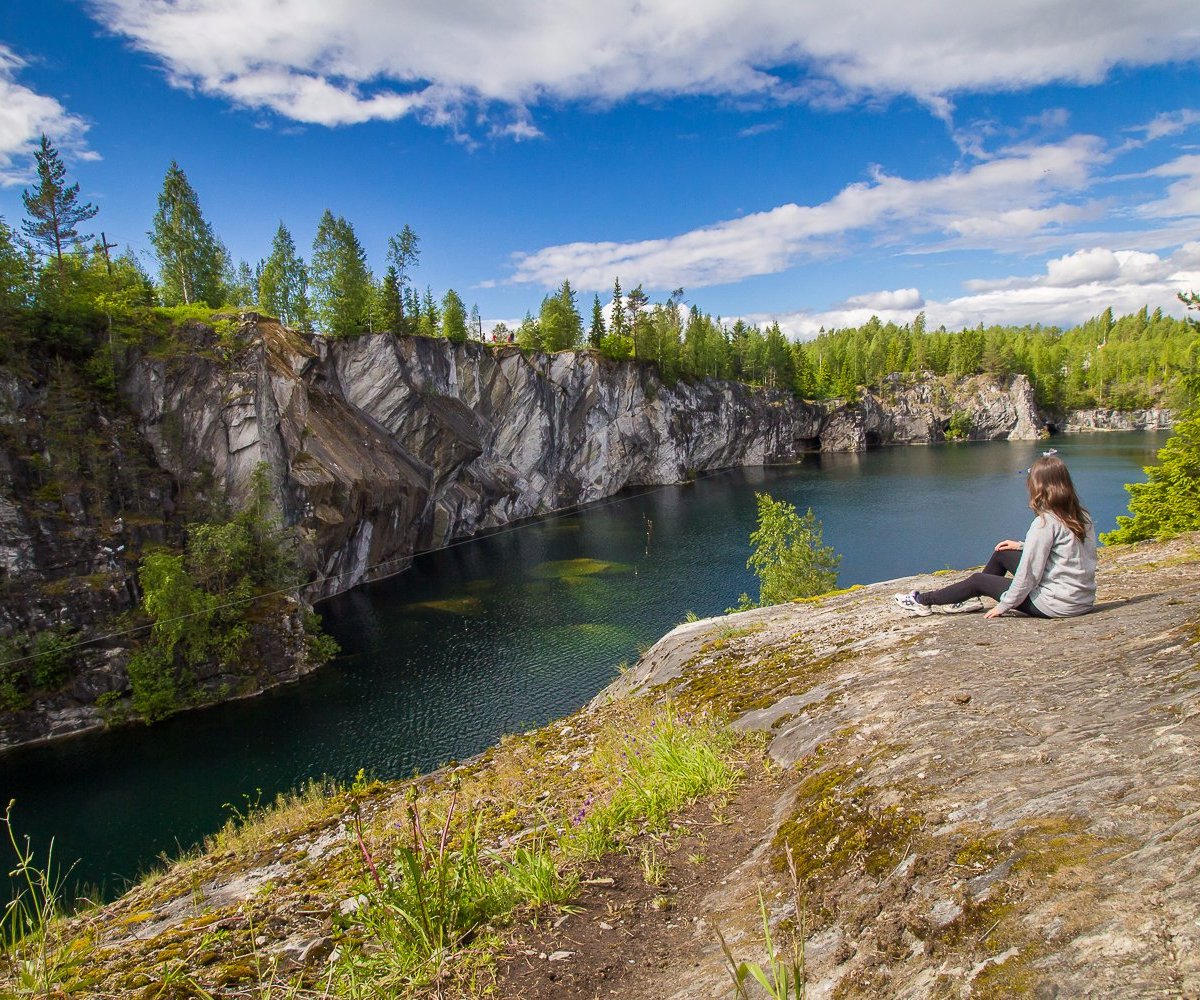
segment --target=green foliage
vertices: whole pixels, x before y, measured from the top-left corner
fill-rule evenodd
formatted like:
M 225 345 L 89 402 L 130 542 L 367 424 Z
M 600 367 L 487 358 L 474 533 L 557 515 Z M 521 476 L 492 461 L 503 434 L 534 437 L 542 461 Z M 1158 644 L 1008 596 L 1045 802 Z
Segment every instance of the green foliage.
M 738 1000 L 747 1000 L 746 982 L 752 977 L 772 1000 L 804 1000 L 806 990 L 805 925 L 798 917 L 804 912 L 795 865 L 790 845 L 786 849 L 787 863 L 791 879 L 793 902 L 799 923 L 792 931 L 790 953 L 786 955 L 778 946 L 771 930 L 769 915 L 763 894 L 759 890 L 759 907 L 767 960 L 765 966 L 751 962 L 737 962 L 725 938 L 718 928 L 716 932 L 725 957 Z
M 409 841 L 395 848 L 390 865 L 379 865 L 368 851 L 357 814 L 353 828 L 368 877 L 363 895 L 369 901 L 355 915 L 355 920 L 378 946 L 351 953 L 337 970 L 344 988 L 365 981 L 386 992 L 436 982 L 448 957 L 485 923 L 522 905 L 546 905 L 565 900 L 574 892 L 578 876 L 563 877 L 543 846 L 520 848 L 512 860 L 487 861 L 481 856 L 478 818 L 469 816 L 458 830 L 454 821 L 459 789 L 455 787 L 445 815 L 439 817 L 422 808 L 414 795 L 407 803 Z
M 34 637 L 31 645 L 32 661 L 32 679 L 37 688 L 45 690 L 54 690 L 61 686 L 72 674 L 73 658 L 70 651 L 75 643 L 75 634 L 70 628 L 56 628 L 38 632 Z
M 273 503 L 266 468 L 260 465 L 254 473 L 250 495 L 243 509 L 229 519 L 191 525 L 184 554 L 159 552 L 146 555 L 139 569 L 144 611 L 154 622 L 149 640 L 132 656 L 129 666 L 134 708 L 150 722 L 166 716 L 187 704 L 194 694 L 194 668 L 209 660 L 230 666 L 238 661 L 250 636 L 248 615 L 254 610 L 251 598 L 288 589 L 298 582 L 299 572 L 290 535 L 283 529 Z M 320 635 L 318 618 L 306 622 L 311 654 L 318 657 L 336 654 L 336 644 Z
M 606 334 L 606 328 L 602 308 L 598 294 L 593 299 L 591 322 L 588 334 L 588 344 L 594 348 L 599 348 Z
M 229 255 L 202 213 L 196 193 L 179 165 L 172 161 L 165 177 L 150 235 L 160 266 L 160 294 L 164 305 L 204 303 L 214 308 L 221 306 L 225 293 L 223 278 Z
M 76 644 L 77 634 L 69 628 L 59 627 L 44 630 L 34 634 L 20 634 L 0 640 L 0 710 L 19 711 L 28 707 L 35 691 L 56 691 L 72 676 L 74 664 L 73 648 Z
M 58 293 L 65 293 L 67 286 L 67 276 L 63 262 L 64 252 L 79 242 L 91 239 L 91 235 L 81 235 L 76 227 L 94 218 L 98 211 L 96 205 L 78 202 L 79 184 L 69 185 L 66 181 L 66 169 L 59 154 L 44 133 L 35 156 L 38 178 L 37 188 L 23 192 L 22 199 L 28 217 L 22 226 L 23 233 L 54 260 L 58 270 Z
M 298 255 L 292 236 L 281 221 L 273 240 L 270 255 L 262 267 L 258 280 L 258 300 L 262 309 L 289 327 L 307 331 L 310 325 L 310 307 L 308 297 L 308 271 L 303 261 Z
M 420 237 L 406 224 L 400 233 L 389 237 L 386 259 L 389 265 L 388 271 L 393 275 L 400 304 L 401 327 L 394 332 L 412 334 L 416 332 L 418 311 L 415 291 L 412 286 L 412 272 L 418 266 L 420 254 Z
M 542 349 L 552 352 L 574 348 L 582 341 L 582 320 L 576 306 L 575 295 L 568 281 L 564 280 L 557 293 L 543 298 L 538 321 Z
M 440 335 L 441 329 L 441 317 L 440 310 L 430 287 L 427 287 L 421 298 L 417 311 L 417 335 L 429 337 L 436 337 Z
M 973 420 L 970 412 L 965 410 L 957 410 L 952 414 L 945 431 L 945 437 L 950 441 L 964 440 L 968 438 L 973 427 Z
M 1172 434 L 1158 454 L 1159 465 L 1144 468 L 1148 482 L 1125 485 L 1130 495 L 1129 516 L 1118 516 L 1116 529 L 1102 535 L 1101 540 L 1107 545 L 1130 543 L 1153 538 L 1167 538 L 1189 531 L 1200 530 L 1200 367 L 1186 381 L 1194 395 L 1192 402 L 1179 417 Z M 1187 296 L 1183 299 L 1192 308 L 1197 308 L 1196 296 Z M 1200 358 L 1200 340 L 1194 346 L 1195 358 Z
M 343 217 L 336 217 L 326 208 L 317 228 L 309 271 L 312 314 L 318 328 L 330 336 L 348 336 L 360 334 L 368 329 L 373 283 L 365 253 L 352 225 Z
M 30 255 L 21 248 L 13 231 L 0 216 L 0 317 L 10 315 L 29 304 L 33 291 L 34 270 Z
M 754 550 L 747 562 L 747 568 L 753 569 L 760 581 L 760 605 L 765 606 L 795 599 L 819 595 L 835 588 L 837 583 L 837 570 L 841 557 L 823 543 L 821 522 L 816 519 L 810 507 L 804 516 L 798 515 L 796 507 L 784 501 L 776 501 L 768 494 L 756 493 L 758 512 L 758 527 L 749 537 Z
M 667 826 L 670 814 L 705 794 L 732 789 L 740 774 L 729 761 L 734 737 L 726 730 L 710 723 L 684 722 L 668 704 L 666 710 L 656 715 L 648 729 L 626 738 L 621 747 L 621 782 L 607 800 L 587 805 L 575 824 L 562 835 L 561 846 L 568 856 L 585 861 L 595 861 L 614 848 L 635 829 L 661 830 Z
M 53 840 L 50 845 L 44 866 L 36 860 L 28 837 L 18 838 L 11 819 L 14 803 L 9 801 L 3 820 L 9 845 L 15 857 L 15 866 L 9 871 L 11 896 L 0 917 L 0 954 L 11 973 L 10 983 L 20 991 L 18 995 L 33 997 L 49 997 L 55 994 L 65 967 L 72 954 L 56 946 L 51 934 L 52 922 L 62 912 L 63 888 L 66 876 L 56 870 Z
M 447 339 L 456 343 L 464 342 L 467 338 L 466 315 L 464 304 L 459 296 L 453 289 L 449 289 L 445 294 L 442 301 L 442 335 Z

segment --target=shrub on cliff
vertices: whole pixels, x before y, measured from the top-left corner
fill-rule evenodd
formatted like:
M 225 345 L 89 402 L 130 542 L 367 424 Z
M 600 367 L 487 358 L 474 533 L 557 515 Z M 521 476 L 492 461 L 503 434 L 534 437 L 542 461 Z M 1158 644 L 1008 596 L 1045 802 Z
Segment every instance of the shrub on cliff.
M 1146 467 L 1147 482 L 1125 485 L 1131 496 L 1129 506 L 1130 516 L 1118 516 L 1118 528 L 1102 535 L 1101 540 L 1107 545 L 1135 542 L 1153 538 L 1164 539 L 1186 532 L 1200 529 L 1200 366 L 1195 365 L 1185 384 L 1191 395 L 1191 403 L 1178 420 L 1172 435 L 1158 454 L 1159 465 Z M 1200 309 L 1200 297 L 1194 293 L 1180 296 L 1190 309 Z M 1200 361 L 1200 340 L 1193 347 L 1194 360 Z
M 758 506 L 758 527 L 749 537 L 754 550 L 747 562 L 747 568 L 753 569 L 760 581 L 759 607 L 826 593 L 835 588 L 841 556 L 823 544 L 823 528 L 810 507 L 802 517 L 793 505 L 784 501 L 777 501 L 768 494 L 755 493 Z M 738 610 L 744 610 L 755 606 L 744 593 Z

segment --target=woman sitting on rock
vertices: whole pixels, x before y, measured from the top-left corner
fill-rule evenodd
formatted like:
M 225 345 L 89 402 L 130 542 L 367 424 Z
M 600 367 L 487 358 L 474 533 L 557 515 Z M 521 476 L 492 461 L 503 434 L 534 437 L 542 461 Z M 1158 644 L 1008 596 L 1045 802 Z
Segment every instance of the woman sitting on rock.
M 1023 543 L 1009 539 L 998 543 L 984 569 L 959 582 L 937 590 L 896 594 L 894 599 L 905 613 L 922 616 L 930 614 L 933 606 L 950 605 L 952 611 L 978 610 L 980 596 L 987 596 L 999 602 L 985 616 L 992 619 L 1013 610 L 1037 618 L 1071 617 L 1091 611 L 1095 601 L 1096 535 L 1089 513 L 1082 507 L 1065 464 L 1051 454 L 1036 459 L 1028 471 L 1029 506 L 1036 514 Z

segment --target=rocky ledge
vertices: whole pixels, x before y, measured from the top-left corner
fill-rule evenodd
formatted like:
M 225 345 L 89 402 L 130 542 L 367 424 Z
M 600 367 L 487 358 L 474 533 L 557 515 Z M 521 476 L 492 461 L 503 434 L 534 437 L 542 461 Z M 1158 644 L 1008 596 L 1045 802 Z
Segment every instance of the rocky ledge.
M 1200 996 L 1200 533 L 1172 541 L 1103 550 L 1096 612 L 1075 620 L 1048 621 L 967 614 L 904 618 L 890 601 L 892 591 L 932 585 L 936 576 L 918 576 L 817 599 L 682 625 L 665 637 L 593 704 L 569 719 L 507 741 L 458 770 L 464 800 L 530 828 L 505 843 L 545 830 L 546 816 L 571 816 L 582 792 L 569 783 L 593 765 L 597 722 L 638 703 L 671 700 L 684 715 L 722 718 L 759 738 L 767 766 L 748 766 L 740 791 L 681 816 L 652 847 L 664 861 L 653 884 L 629 854 L 601 858 L 567 913 L 506 928 L 493 995 L 505 998 L 620 997 L 681 1000 L 732 994 L 717 927 L 738 959 L 764 961 L 760 898 L 777 940 L 799 921 L 804 928 L 809 997 Z M 171 968 L 214 997 L 242 996 L 277 974 L 320 984 L 353 927 L 355 899 L 377 836 L 394 836 L 407 788 L 373 786 L 329 809 L 313 804 L 271 818 L 60 929 L 74 983 L 137 983 L 149 993 Z M 799 869 L 799 915 L 781 867 L 787 846 Z

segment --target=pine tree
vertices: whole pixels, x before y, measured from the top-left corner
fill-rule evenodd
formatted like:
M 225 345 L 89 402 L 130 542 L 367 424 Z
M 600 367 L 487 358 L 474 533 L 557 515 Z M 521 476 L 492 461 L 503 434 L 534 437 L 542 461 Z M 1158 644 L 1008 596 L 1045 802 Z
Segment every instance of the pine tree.
M 396 284 L 399 291 L 400 315 L 400 327 L 394 332 L 413 334 L 417 332 L 419 308 L 415 291 L 411 286 L 411 273 L 418 265 L 420 254 L 420 237 L 406 224 L 400 233 L 389 238 L 386 260 L 394 271 Z
M 463 342 L 467 339 L 466 316 L 464 304 L 458 294 L 452 289 L 448 289 L 442 300 L 442 335 L 452 342 L 459 343 Z
M 383 328 L 394 335 L 402 335 L 405 331 L 405 321 L 403 299 L 400 284 L 395 266 L 389 266 L 385 274 L 381 287 L 380 294 L 382 305 L 382 316 Z
M 1129 543 L 1152 538 L 1169 538 L 1184 532 L 1200 530 L 1200 340 L 1192 346 L 1193 368 L 1185 383 L 1192 399 L 1177 421 L 1171 436 L 1157 455 L 1160 464 L 1144 468 L 1148 482 L 1125 485 L 1131 496 L 1129 506 L 1130 516 L 1118 516 L 1118 528 L 1102 535 L 1100 540 L 1107 545 Z M 1178 296 L 1191 309 L 1200 309 L 1200 296 L 1191 293 Z
M 297 253 L 292 236 L 281 220 L 273 241 L 270 255 L 262 267 L 258 282 L 259 303 L 263 310 L 275 317 L 287 326 L 306 331 L 309 326 L 308 275 L 306 266 Z
M 28 304 L 33 285 L 33 277 L 28 256 L 22 251 L 13 232 L 0 216 L 0 313 L 12 312 Z
M 611 333 L 617 337 L 627 336 L 628 332 L 626 325 L 624 302 L 619 278 L 615 278 L 614 282 L 612 312 L 610 327 Z
M 428 286 L 422 296 L 418 314 L 417 329 L 418 334 L 429 337 L 436 337 L 440 335 L 441 329 L 441 318 L 437 303 L 433 295 L 431 287 Z
M 594 348 L 599 348 L 606 332 L 602 308 L 598 294 L 594 294 L 591 324 L 588 335 L 588 342 Z
M 321 218 L 314 241 L 310 273 L 310 286 L 313 316 L 319 328 L 328 336 L 347 336 L 362 333 L 369 325 L 373 282 L 367 265 L 365 253 L 351 224 L 342 217 L 335 218 L 328 208 Z
M 165 177 L 150 235 L 160 263 L 160 296 L 166 305 L 204 303 L 215 308 L 220 305 L 223 297 L 222 276 L 229 255 L 202 214 L 196 193 L 179 165 L 173 160 Z
M 582 336 L 582 320 L 576 307 L 574 292 L 568 280 L 564 280 L 557 293 L 544 299 L 542 303 L 539 320 L 543 350 L 552 351 L 566 350 L 577 346 Z
M 92 238 L 91 234 L 79 234 L 77 227 L 95 217 L 99 209 L 90 203 L 78 203 L 79 184 L 70 185 L 66 184 L 66 169 L 58 153 L 45 134 L 42 134 L 39 149 L 35 154 L 38 177 L 37 189 L 23 192 L 22 198 L 28 218 L 22 225 L 23 233 L 55 259 L 58 271 L 60 293 L 65 291 L 66 277 L 63 250 Z

